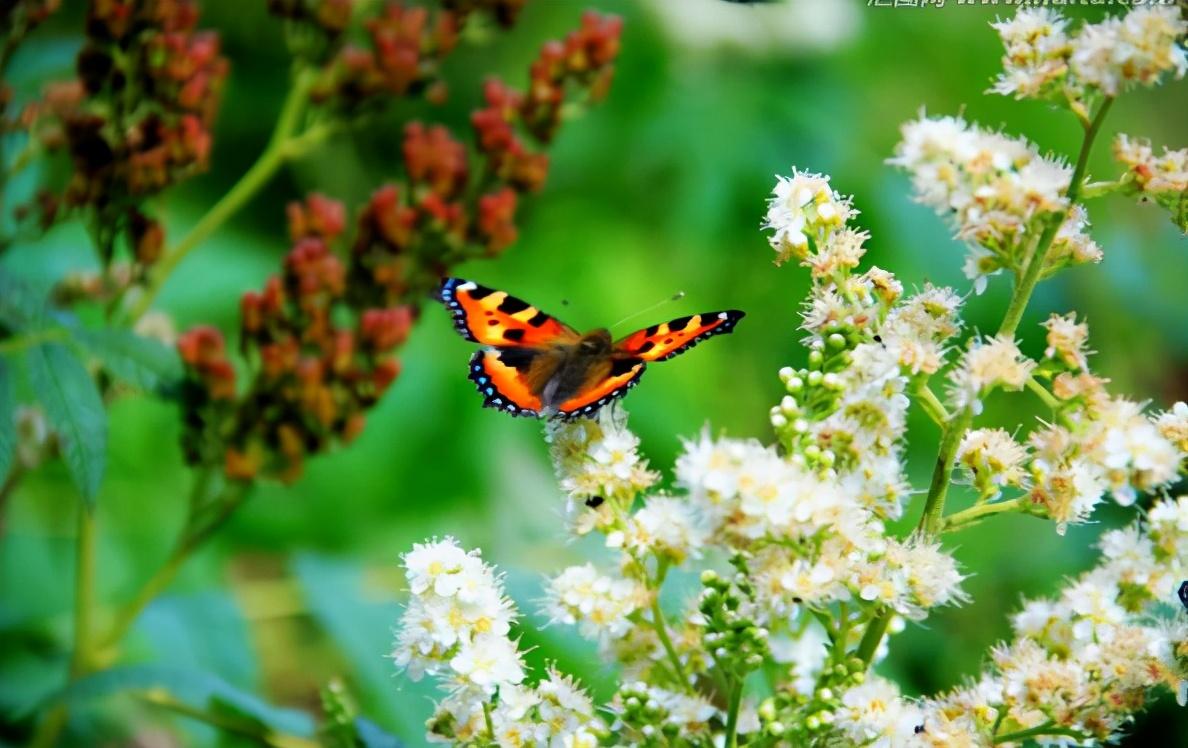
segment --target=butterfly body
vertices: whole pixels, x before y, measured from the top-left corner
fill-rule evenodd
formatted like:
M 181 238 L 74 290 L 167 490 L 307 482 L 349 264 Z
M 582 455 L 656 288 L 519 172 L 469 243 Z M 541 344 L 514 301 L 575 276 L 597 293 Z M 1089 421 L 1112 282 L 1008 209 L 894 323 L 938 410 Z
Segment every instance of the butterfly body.
M 469 376 L 485 399 L 484 406 L 499 408 L 516 416 L 572 418 L 593 416 L 601 407 L 622 396 L 639 381 L 648 362 L 668 359 L 709 336 L 730 331 L 744 313 L 735 310 L 688 316 L 640 330 L 616 342 L 607 329 L 599 328 L 583 334 L 507 293 L 457 278 L 446 278 L 436 296 L 453 314 L 456 328 L 466 339 L 489 346 L 473 354 Z

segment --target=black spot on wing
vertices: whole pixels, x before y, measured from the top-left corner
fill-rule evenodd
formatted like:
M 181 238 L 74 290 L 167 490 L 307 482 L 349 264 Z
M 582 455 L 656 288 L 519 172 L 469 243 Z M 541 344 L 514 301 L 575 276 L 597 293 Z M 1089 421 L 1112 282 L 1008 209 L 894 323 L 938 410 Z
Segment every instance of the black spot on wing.
M 641 345 L 635 349 L 634 353 L 638 354 L 642 354 L 647 352 L 656 346 L 655 345 L 654 341 L 648 340 Z
M 631 358 L 617 358 L 612 360 L 611 365 L 610 378 L 622 376 L 628 373 L 636 366 L 641 363 L 639 359 Z
M 533 327 L 539 327 L 546 323 L 551 318 L 548 314 L 538 311 L 536 315 L 535 315 L 526 322 Z
M 688 327 L 693 318 L 692 316 L 685 316 L 673 320 L 668 323 L 668 328 L 670 332 L 673 332 L 683 330 Z
M 660 325 L 656 324 L 658 325 L 653 325 L 647 328 L 644 332 L 645 337 L 652 337 L 658 332 Z
M 475 284 L 474 288 L 468 289 L 466 292 L 473 300 L 480 300 L 490 295 L 496 290 L 479 284 Z
M 515 314 L 529 308 L 529 304 L 513 296 L 507 295 L 497 307 L 499 311 L 508 314 Z
M 540 413 L 535 410 L 521 408 L 513 403 L 496 388 L 487 374 L 483 365 L 483 360 L 488 351 L 479 349 L 470 359 L 470 370 L 468 378 L 475 383 L 477 389 L 484 397 L 484 407 L 496 408 L 517 417 L 527 417 L 536 418 L 540 417 Z M 504 351 L 500 350 L 500 360 L 504 361 L 503 355 Z
M 523 347 L 511 347 L 498 349 L 498 357 L 501 363 L 523 373 L 528 370 L 540 352 L 536 349 Z
M 737 310 L 729 310 L 722 312 L 709 313 L 700 315 L 702 321 L 707 321 L 711 322 L 717 319 L 722 320 L 716 326 L 701 333 L 674 350 L 657 360 L 664 361 L 674 357 L 709 337 L 720 334 L 731 332 L 740 320 L 745 316 L 745 312 Z
M 503 337 L 508 340 L 515 342 L 519 342 L 524 338 L 525 330 L 521 328 L 514 329 L 508 329 L 503 332 Z

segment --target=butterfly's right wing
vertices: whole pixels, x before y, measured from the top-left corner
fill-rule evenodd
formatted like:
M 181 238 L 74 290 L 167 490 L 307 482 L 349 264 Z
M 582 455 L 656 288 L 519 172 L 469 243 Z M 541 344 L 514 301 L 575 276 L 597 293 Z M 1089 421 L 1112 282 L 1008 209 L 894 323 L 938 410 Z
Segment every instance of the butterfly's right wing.
M 731 332 L 746 313 L 738 310 L 721 311 L 704 313 L 683 317 L 637 331 L 616 342 L 615 349 L 618 354 L 634 356 L 649 362 L 667 360 L 687 350 L 708 337 Z
M 467 340 L 486 345 L 504 347 L 541 347 L 556 344 L 573 344 L 580 339 L 579 333 L 555 318 L 509 294 L 458 278 L 446 278 L 435 295 L 452 314 L 456 329 Z

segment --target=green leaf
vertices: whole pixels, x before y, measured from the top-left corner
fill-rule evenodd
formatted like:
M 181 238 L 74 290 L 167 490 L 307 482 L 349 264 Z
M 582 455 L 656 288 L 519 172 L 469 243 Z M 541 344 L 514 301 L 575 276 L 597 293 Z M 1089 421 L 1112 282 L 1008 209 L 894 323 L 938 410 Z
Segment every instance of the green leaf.
M 77 340 L 91 353 L 101 360 L 105 367 L 116 377 L 145 390 L 159 392 L 176 384 L 182 378 L 182 365 L 176 350 L 155 339 L 141 336 L 129 330 L 106 328 L 95 330 L 78 330 Z
M 115 667 L 82 678 L 55 694 L 43 708 L 59 702 L 74 706 L 123 692 L 163 689 L 191 704 L 211 704 L 218 711 L 244 717 L 275 730 L 303 737 L 311 737 L 314 732 L 313 720 L 305 712 L 273 706 L 251 693 L 236 688 L 212 673 L 148 664 Z
M 29 330 L 41 327 L 49 313 L 49 308 L 46 300 L 48 292 L 36 288 L 28 282 L 0 269 L 0 325 L 12 330 Z
M 49 422 L 58 436 L 63 457 L 70 474 L 87 504 L 92 505 L 103 477 L 106 462 L 107 418 L 100 393 L 83 364 L 66 346 L 54 343 L 35 347 L 28 352 L 29 375 L 37 397 L 44 409 Z
M 0 485 L 6 480 L 13 463 L 17 440 L 15 418 L 14 367 L 4 359 L 0 357 Z

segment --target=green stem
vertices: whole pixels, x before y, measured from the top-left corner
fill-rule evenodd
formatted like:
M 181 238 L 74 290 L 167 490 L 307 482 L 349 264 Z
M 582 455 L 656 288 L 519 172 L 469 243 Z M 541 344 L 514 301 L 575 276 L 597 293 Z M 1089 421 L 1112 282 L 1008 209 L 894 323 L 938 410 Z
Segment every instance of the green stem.
M 942 426 L 949 421 L 950 415 L 944 405 L 936 395 L 926 383 L 921 383 L 916 389 L 916 393 L 919 403 L 926 414 L 938 425 Z
M 1070 728 L 1058 727 L 1049 721 L 1039 726 L 994 737 L 993 742 L 997 744 L 1020 741 L 1025 739 L 1047 735 L 1054 735 L 1067 736 L 1083 740 L 1086 736 L 1079 731 Z
M 90 660 L 91 613 L 94 607 L 95 547 L 95 518 L 90 508 L 81 504 L 79 509 L 75 582 L 75 601 L 74 648 L 71 665 L 71 680 L 75 679 L 87 673 Z
M 1027 380 L 1026 385 L 1027 389 L 1029 390 L 1043 401 L 1045 405 L 1055 412 L 1061 410 L 1062 402 L 1051 393 L 1033 376 Z
M 208 540 L 210 536 L 226 522 L 247 496 L 247 484 L 231 483 L 218 501 L 219 507 L 217 514 L 208 522 L 196 529 L 187 524 L 175 548 L 166 561 L 140 589 L 134 597 L 117 612 L 113 625 L 102 641 L 101 652 L 108 653 L 116 649 L 140 614 L 173 580 L 187 559 Z M 195 490 L 204 485 L 203 481 L 197 479 Z
M 682 690 L 688 693 L 692 690 L 682 662 L 669 636 L 662 611 L 659 604 L 657 589 L 653 598 L 651 609 L 653 627 L 668 657 L 678 679 Z
M 492 745 L 496 744 L 496 737 L 489 703 L 483 701 L 482 707 L 485 725 Z
M 1065 211 L 1056 214 L 1050 218 L 1027 264 L 1022 277 L 1018 281 L 999 330 L 1000 335 L 1014 336 L 1031 296 L 1041 277 L 1047 253 L 1067 215 Z M 1106 98 L 1086 129 L 1079 155 L 1072 174 L 1066 196 L 1070 209 L 1075 205 L 1080 193 L 1089 155 L 1096 136 L 1113 102 L 1113 98 Z
M 936 533 L 943 515 L 945 502 L 957 451 L 962 439 L 972 420 L 972 412 L 969 407 L 963 407 L 952 420 L 947 423 L 943 430 L 942 439 L 923 513 L 918 528 L 924 535 L 932 535 Z
M 80 502 L 76 543 L 76 556 L 74 590 L 74 616 L 73 649 L 68 679 L 71 683 L 86 674 L 91 664 L 90 636 L 91 632 L 91 614 L 94 604 L 94 569 L 95 523 L 92 511 Z M 30 743 L 35 748 L 49 748 L 56 745 L 69 719 L 69 712 L 65 704 L 60 703 L 53 707 L 39 725 Z
M 859 644 L 856 654 L 868 667 L 869 666 L 890 623 L 891 613 L 890 609 L 885 609 L 873 619 L 867 627 Z
M 987 516 L 1000 513 L 1020 511 L 1022 504 L 1021 499 L 1017 498 L 1009 500 L 985 504 L 980 504 L 952 514 L 945 518 L 942 523 L 940 529 L 943 532 L 960 529 Z
M 1131 186 L 1134 182 L 1127 176 L 1117 180 L 1092 182 L 1084 185 L 1081 191 L 1081 197 L 1084 199 L 1092 199 L 1108 195 Z
M 725 743 L 727 748 L 737 748 L 737 727 L 743 689 L 743 680 L 739 678 L 731 692 L 727 716 Z
M 318 743 L 296 736 L 277 733 L 267 727 L 248 720 L 244 720 L 199 709 L 183 702 L 170 694 L 157 691 L 151 691 L 140 695 L 140 699 L 147 703 L 205 723 L 215 727 L 227 733 L 247 739 L 257 744 L 274 748 L 317 748 Z
M 934 535 L 941 525 L 945 501 L 956 451 L 972 420 L 972 414 L 966 406 L 944 427 L 941 443 L 924 510 L 918 529 L 926 535 Z M 1027 265 L 1023 276 L 1017 284 L 999 329 L 999 334 L 1013 337 L 1040 276 L 1046 255 L 1067 213 L 1059 213 L 1048 222 Z M 1113 100 L 1106 97 L 1095 116 L 1085 127 L 1085 134 L 1066 195 L 1071 209 L 1078 198 L 1092 145 Z M 869 623 L 859 648 L 859 655 L 868 665 L 888 626 L 891 611 L 885 611 Z
M 297 154 L 298 150 L 291 147 L 295 132 L 308 102 L 308 95 L 313 82 L 313 71 L 301 71 L 295 77 L 266 147 L 256 161 L 231 189 L 211 208 L 173 249 L 163 255 L 153 268 L 144 291 L 131 310 L 131 318 L 134 322 L 150 308 L 167 280 L 184 258 L 249 202 L 265 185 L 287 159 Z M 319 128 L 323 138 L 329 134 L 329 128 Z M 304 141 L 306 148 L 313 143 Z

